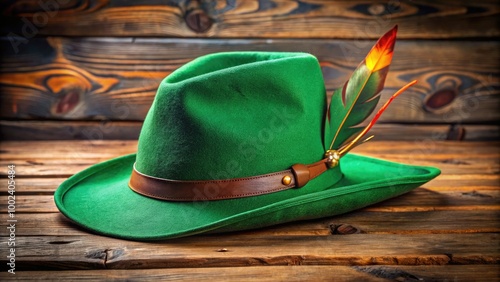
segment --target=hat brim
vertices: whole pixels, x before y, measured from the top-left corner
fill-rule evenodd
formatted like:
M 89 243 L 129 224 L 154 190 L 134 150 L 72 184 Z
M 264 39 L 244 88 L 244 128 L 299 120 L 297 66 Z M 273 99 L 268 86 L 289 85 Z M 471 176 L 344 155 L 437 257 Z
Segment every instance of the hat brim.
M 159 240 L 203 233 L 224 232 L 257 228 L 286 222 L 337 215 L 367 206 L 407 192 L 438 176 L 441 171 L 432 167 L 406 165 L 353 154 L 348 154 L 342 158 L 342 179 L 332 186 L 312 192 L 293 189 L 259 196 L 228 200 L 192 202 L 176 202 L 157 200 L 140 195 L 128 188 L 128 182 L 135 159 L 135 154 L 113 159 L 93 166 L 71 177 L 60 185 L 54 196 L 56 205 L 63 214 L 74 222 L 97 233 L 113 237 L 134 240 Z

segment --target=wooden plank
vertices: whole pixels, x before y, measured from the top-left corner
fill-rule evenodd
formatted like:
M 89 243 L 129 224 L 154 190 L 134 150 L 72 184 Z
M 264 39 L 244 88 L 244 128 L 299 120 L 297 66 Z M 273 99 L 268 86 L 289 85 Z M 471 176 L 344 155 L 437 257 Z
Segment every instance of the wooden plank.
M 75 159 L 79 160 L 90 159 L 106 159 L 132 153 L 137 150 L 137 141 L 111 140 L 101 141 L 103 140 L 81 140 L 77 141 L 4 141 L 0 143 L 0 159 L 12 161 L 19 160 L 25 161 L 31 159 Z
M 334 234 L 356 232 L 367 234 L 452 234 L 500 232 L 500 227 L 497 221 L 500 215 L 500 211 L 482 210 L 454 211 L 402 212 L 398 213 L 360 210 L 342 215 L 320 219 L 289 223 L 255 230 L 238 232 L 240 238 L 262 236 L 328 236 Z M 16 236 L 94 236 L 75 225 L 58 212 L 51 213 L 27 213 L 17 214 Z M 0 218 L 4 223 L 8 218 L 7 213 L 1 213 Z M 351 232 L 341 228 L 352 228 Z M 1 234 L 4 236 L 6 231 L 2 230 Z
M 253 37 L 336 38 L 375 38 L 384 30 L 396 24 L 401 25 L 401 38 L 451 38 L 494 37 L 500 34 L 497 28 L 499 8 L 495 1 L 454 1 L 450 0 L 432 1 L 384 1 L 368 2 L 359 0 L 353 1 L 316 1 L 312 0 L 268 1 L 223 1 L 173 1 L 161 2 L 150 0 L 135 1 L 131 3 L 124 1 L 109 2 L 104 0 L 76 3 L 65 1 L 53 1 L 43 4 L 35 0 L 26 0 L 21 3 L 12 0 L 3 2 L 0 9 L 4 21 L 0 31 L 30 38 L 36 35 L 95 36 L 153 36 L 196 37 L 240 37 L 249 38 Z
M 459 282 L 482 281 L 487 282 L 496 281 L 500 274 L 498 266 L 494 265 L 454 265 L 432 266 L 393 266 L 382 265 L 378 266 L 360 266 L 356 267 L 340 266 L 264 266 L 242 267 L 198 268 L 185 268 L 163 269 L 105 270 L 41 271 L 22 271 L 8 277 L 14 281 L 44 281 L 56 279 L 62 281 L 80 280 L 99 281 L 103 280 L 154 281 L 244 281 L 252 282 L 281 281 L 386 281 L 455 281 Z
M 13 121 L 0 120 L 0 136 L 2 140 L 79 140 L 83 139 L 98 140 L 137 140 L 143 123 L 142 121 L 42 121 L 31 120 Z M 424 139 L 441 140 L 489 141 L 496 140 L 500 140 L 500 126 L 492 125 L 464 125 L 460 126 L 438 125 L 418 125 L 396 124 L 376 124 L 369 132 L 376 136 L 376 140 L 388 140 L 415 141 Z
M 474 192 L 450 191 L 445 191 L 437 192 L 423 188 L 419 188 L 399 197 L 393 198 L 366 208 L 368 211 L 423 211 L 446 210 L 469 210 L 474 209 L 495 210 L 499 210 L 498 199 L 500 199 L 500 191 L 496 190 L 474 190 Z M 424 187 L 428 184 L 424 184 Z
M 5 140 L 81 140 L 137 140 L 143 123 L 142 121 L 47 121 L 25 120 L 21 121 L 17 120 L 13 121 L 0 120 L 0 139 Z M 494 129 L 487 129 L 483 128 L 478 131 L 471 129 L 474 132 L 475 140 L 483 140 L 491 138 L 500 140 L 489 133 L 494 131 Z
M 16 261 L 19 261 L 19 270 L 33 270 L 41 267 L 49 269 L 88 269 L 99 268 L 120 269 L 198 267 L 226 267 L 274 265 L 371 265 L 375 264 L 396 265 L 434 265 L 457 264 L 495 264 L 500 262 L 498 240 L 500 235 L 492 233 L 479 233 L 477 234 L 432 234 L 428 235 L 358 234 L 350 236 L 279 236 L 247 238 L 243 240 L 236 234 L 189 237 L 160 242 L 149 243 L 126 241 L 111 238 L 90 236 L 48 236 L 16 237 Z M 2 256 L 0 263 L 5 265 L 6 257 Z
M 0 41 L 0 47 L 5 50 L 4 63 L 0 66 L 1 118 L 16 119 L 109 120 L 124 121 L 144 119 L 161 80 L 175 69 L 198 56 L 212 52 L 249 50 L 262 51 L 299 51 L 313 53 L 320 61 L 329 95 L 344 83 L 375 42 L 368 40 L 355 41 L 337 40 L 227 40 L 103 38 L 33 38 L 25 45 L 20 46 L 18 52 L 12 48 L 8 38 L 4 37 Z M 395 101 L 381 118 L 381 122 L 430 123 L 444 124 L 455 123 L 493 123 L 500 120 L 500 89 L 500 64 L 499 41 L 400 41 L 397 46 L 392 65 L 382 95 L 384 101 L 404 84 L 416 78 L 420 82 Z M 71 128 L 63 128 L 69 135 L 78 133 L 70 132 Z M 92 137 L 100 132 L 89 132 Z
M 496 174 L 478 174 L 480 175 L 471 174 L 467 175 L 463 174 L 457 174 L 453 175 L 449 174 L 441 174 L 440 176 L 432 180 L 426 185 L 426 189 L 434 191 L 462 191 L 465 193 L 473 193 L 478 190 L 497 190 L 500 185 L 500 177 Z
M 34 280 L 38 281 L 45 280 L 51 281 L 55 279 L 59 281 L 71 281 L 75 280 L 92 281 L 116 280 L 133 281 L 247 281 L 333 281 L 352 281 L 353 278 L 359 281 L 388 281 L 383 279 L 346 266 L 275 266 L 259 266 L 255 267 L 233 267 L 211 268 L 179 268 L 173 269 L 125 270 L 87 270 L 65 271 L 26 271 L 18 272 L 10 277 L 5 274 L 2 276 L 10 278 L 13 281 L 30 281 Z M 491 271 L 491 266 L 484 268 L 479 267 L 478 269 Z M 394 268 L 394 272 L 402 273 L 399 268 Z M 449 274 L 454 275 L 454 271 L 450 269 Z M 443 267 L 440 269 L 448 269 Z
M 57 187 L 68 178 L 55 178 L 51 177 L 49 178 L 16 178 L 16 195 L 52 195 Z M 0 191 L 0 195 L 6 195 L 8 194 L 7 190 L 3 190 L 5 191 Z
M 483 190 L 477 189 L 473 191 L 443 191 L 437 192 L 423 188 L 419 188 L 403 195 L 366 208 L 369 211 L 399 212 L 420 211 L 449 210 L 500 210 L 498 203 L 500 198 L 500 190 Z M 16 213 L 38 213 L 57 212 L 52 195 L 19 195 L 16 199 Z M 3 194 L 0 198 L 0 210 L 7 211 L 7 196 Z
M 414 154 L 419 155 L 426 154 L 430 155 L 434 154 L 439 155 L 449 155 L 462 156 L 465 150 L 469 154 L 473 154 L 477 156 L 482 156 L 495 155 L 500 153 L 499 142 L 465 142 L 443 141 L 439 141 L 431 139 L 421 139 L 414 142 L 409 142 L 387 141 L 379 142 L 375 140 L 368 142 L 356 148 L 358 153 L 368 153 L 394 155 Z M 38 142 L 33 142 L 34 144 L 38 144 Z
M 478 281 L 494 281 L 498 279 L 500 270 L 496 265 L 489 266 L 487 265 L 469 265 L 455 266 L 448 265 L 444 266 L 400 266 L 396 267 L 380 266 L 370 266 L 352 267 L 356 270 L 370 274 L 374 278 L 382 278 L 394 281 Z M 477 274 L 481 272 L 481 276 Z

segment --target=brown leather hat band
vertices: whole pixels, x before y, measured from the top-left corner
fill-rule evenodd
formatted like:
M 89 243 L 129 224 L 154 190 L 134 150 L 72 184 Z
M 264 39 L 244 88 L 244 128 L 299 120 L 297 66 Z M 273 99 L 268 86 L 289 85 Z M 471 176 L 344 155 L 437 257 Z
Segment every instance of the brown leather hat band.
M 309 165 L 296 164 L 290 169 L 278 172 L 256 176 L 221 180 L 189 181 L 172 180 L 154 177 L 143 174 L 137 171 L 134 163 L 134 168 L 129 183 L 129 187 L 134 191 L 145 196 L 162 200 L 177 201 L 195 201 L 218 200 L 247 197 L 271 193 L 292 188 L 299 188 L 307 184 L 309 180 L 313 179 L 326 171 L 328 167 L 326 163 L 327 158 L 320 161 Z

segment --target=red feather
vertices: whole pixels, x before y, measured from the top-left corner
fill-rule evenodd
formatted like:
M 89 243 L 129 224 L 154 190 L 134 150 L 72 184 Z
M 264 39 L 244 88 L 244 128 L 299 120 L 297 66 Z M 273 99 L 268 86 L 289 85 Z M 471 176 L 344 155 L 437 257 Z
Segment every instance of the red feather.
M 382 114 L 393 100 L 417 82 L 418 81 L 414 80 L 403 87 L 390 97 L 390 98 L 379 110 L 374 117 L 366 127 L 350 142 L 345 146 L 339 150 L 340 155 L 343 155 L 349 151 L 360 140 L 373 126 L 377 121 Z

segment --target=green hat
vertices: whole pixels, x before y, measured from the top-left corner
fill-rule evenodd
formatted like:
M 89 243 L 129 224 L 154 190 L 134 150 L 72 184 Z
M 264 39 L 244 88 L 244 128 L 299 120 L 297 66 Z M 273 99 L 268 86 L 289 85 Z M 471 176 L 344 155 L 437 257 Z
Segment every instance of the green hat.
M 123 156 L 100 163 L 74 175 L 60 185 L 55 194 L 55 202 L 60 211 L 74 222 L 97 233 L 113 237 L 135 240 L 157 240 L 199 234 L 252 229 L 286 222 L 332 216 L 364 207 L 404 193 L 421 185 L 440 174 L 436 168 L 400 164 L 348 153 L 351 148 L 359 144 L 387 104 L 365 128 L 358 126 L 375 109 L 392 56 L 396 28 L 381 38 L 347 83 L 335 92 L 328 108 L 320 65 L 315 57 L 306 53 L 250 52 L 217 53 L 198 58 L 179 68 L 163 80 L 146 118 L 139 138 L 137 154 Z

